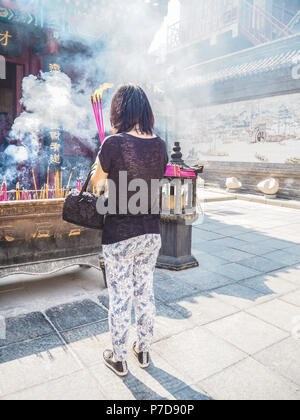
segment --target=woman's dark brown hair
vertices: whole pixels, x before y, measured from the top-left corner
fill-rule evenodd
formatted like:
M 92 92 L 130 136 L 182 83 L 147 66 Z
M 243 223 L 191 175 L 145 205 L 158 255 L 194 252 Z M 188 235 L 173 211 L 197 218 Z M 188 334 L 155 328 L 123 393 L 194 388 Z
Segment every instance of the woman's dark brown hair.
M 141 87 L 130 84 L 119 87 L 112 100 L 110 120 L 113 128 L 119 133 L 128 132 L 134 129 L 138 124 L 139 130 L 142 134 L 147 134 L 152 135 L 153 133 L 155 120 L 151 106 L 146 94 Z

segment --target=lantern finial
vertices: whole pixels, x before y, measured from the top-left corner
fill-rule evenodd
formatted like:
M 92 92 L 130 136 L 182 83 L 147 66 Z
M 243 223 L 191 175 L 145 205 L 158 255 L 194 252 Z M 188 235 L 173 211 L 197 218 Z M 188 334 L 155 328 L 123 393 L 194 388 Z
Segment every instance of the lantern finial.
M 171 155 L 171 163 L 173 164 L 180 165 L 184 165 L 184 162 L 182 158 L 183 156 L 181 152 L 181 149 L 180 142 L 175 142 L 174 145 L 173 149 L 173 153 Z

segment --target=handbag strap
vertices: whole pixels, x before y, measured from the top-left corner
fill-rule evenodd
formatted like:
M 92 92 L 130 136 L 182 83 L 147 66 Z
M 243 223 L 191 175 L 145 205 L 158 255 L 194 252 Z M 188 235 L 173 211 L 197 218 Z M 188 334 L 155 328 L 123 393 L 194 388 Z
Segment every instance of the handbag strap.
M 89 173 L 87 178 L 83 186 L 79 195 L 82 196 L 83 194 L 87 189 L 92 176 L 93 171 L 91 170 Z

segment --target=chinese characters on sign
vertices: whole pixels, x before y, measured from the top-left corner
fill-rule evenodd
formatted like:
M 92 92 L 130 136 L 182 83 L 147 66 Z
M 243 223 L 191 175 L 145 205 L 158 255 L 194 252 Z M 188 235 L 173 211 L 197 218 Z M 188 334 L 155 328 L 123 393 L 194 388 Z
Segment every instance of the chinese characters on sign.
M 4 47 L 8 46 L 8 40 L 13 37 L 12 36 L 8 31 L 6 31 L 3 33 L 1 33 L 1 28 L 0 31 L 0 42 L 1 46 L 5 46 Z
M 49 160 L 50 165 L 53 165 L 58 166 L 62 164 L 61 154 L 62 136 L 62 131 L 59 129 L 55 129 L 47 131 L 46 136 L 47 138 L 46 143 L 48 143 L 50 151 L 50 162 Z
M 1 9 L 0 11 L 0 53 L 9 57 L 20 57 L 22 54 L 23 48 L 24 36 L 20 35 L 20 30 L 22 34 L 21 26 L 13 25 L 9 23 L 2 22 L 1 17 Z

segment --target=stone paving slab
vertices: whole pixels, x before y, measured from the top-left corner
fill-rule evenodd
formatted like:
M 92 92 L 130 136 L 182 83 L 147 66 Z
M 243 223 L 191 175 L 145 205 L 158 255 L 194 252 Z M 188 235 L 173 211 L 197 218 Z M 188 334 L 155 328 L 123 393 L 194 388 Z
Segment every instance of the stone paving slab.
M 212 266 L 212 271 L 221 275 L 223 275 L 237 282 L 243 280 L 250 278 L 255 277 L 259 274 L 260 274 L 257 270 L 235 263 L 231 263 L 233 264 L 228 264 L 223 266 L 213 267 Z
M 238 313 L 224 319 L 217 321 L 204 327 L 216 336 L 221 338 L 249 355 L 253 354 L 270 346 L 288 337 L 289 334 L 251 315 L 244 313 Z
M 23 341 L 30 340 L 40 337 L 46 336 L 54 333 L 55 331 L 42 313 L 36 312 L 38 313 L 32 313 L 21 316 L 6 319 L 6 339 L 0 339 L 0 349 L 9 345 L 18 343 Z
M 238 309 L 235 307 L 226 303 L 220 301 L 216 299 L 219 296 L 214 297 L 214 293 L 208 293 L 208 292 L 193 297 L 184 299 L 176 304 L 171 304 L 172 307 L 177 310 L 181 310 L 184 309 L 189 315 L 191 323 L 195 324 L 199 326 L 204 325 L 223 318 L 238 312 Z
M 225 368 L 245 358 L 246 354 L 212 334 L 203 327 L 196 327 L 196 328 L 172 337 L 161 342 L 153 344 L 153 350 L 166 360 L 168 360 L 168 363 L 182 373 L 188 374 L 195 382 L 204 379 Z
M 202 230 L 196 228 L 195 230 L 194 228 L 193 240 L 193 244 L 197 244 L 197 242 L 210 241 L 214 240 L 221 239 L 225 238 L 225 236 L 218 233 L 210 232 Z
M 269 246 L 273 248 L 274 248 L 274 250 L 278 249 L 279 250 L 283 250 L 293 246 L 293 243 L 288 241 L 271 238 L 272 239 L 268 239 L 261 242 L 260 243 L 261 246 Z
M 267 243 L 266 245 L 265 241 L 262 241 L 258 243 L 252 243 L 246 242 L 242 243 L 239 247 L 239 250 L 242 251 L 258 256 L 263 256 L 273 251 L 275 251 L 274 250 L 273 246 Z
M 208 291 L 223 287 L 234 282 L 232 278 L 213 272 L 205 271 L 207 272 L 200 272 L 191 276 L 184 274 L 183 281 L 190 285 L 194 288 L 194 293 L 189 296 L 194 296 L 202 293 Z M 176 300 L 180 302 L 180 298 Z M 226 267 L 225 265 L 221 267 Z
M 255 306 L 269 300 L 273 298 L 272 295 L 267 295 L 263 293 L 250 288 L 244 286 L 240 284 L 233 284 L 216 290 L 211 294 L 221 301 L 233 306 L 241 310 L 249 308 L 255 305 Z
M 294 284 L 300 287 L 300 265 L 296 265 L 294 266 L 290 266 L 280 270 L 275 271 L 269 274 L 275 278 Z
M 154 342 L 159 341 L 187 330 L 194 328 L 196 324 L 192 318 L 192 314 L 182 306 L 179 304 L 161 305 L 160 303 L 157 307 L 157 314 L 155 323 Z
M 262 242 L 266 240 L 266 235 L 265 235 L 258 233 L 242 233 L 244 234 L 236 235 L 235 238 L 246 242 L 253 243 L 259 243 L 261 240 Z
M 254 307 L 246 310 L 248 313 L 253 315 L 260 319 L 281 329 L 289 333 L 291 333 L 293 326 L 293 322 L 296 318 L 300 318 L 300 308 L 278 299 L 276 299 L 271 301 Z
M 265 257 L 257 257 L 259 256 L 240 261 L 239 264 L 257 271 L 257 272 L 268 273 L 285 267 L 289 265 L 286 263 L 281 262 L 277 260 L 272 260 Z
M 218 257 L 223 259 L 227 261 L 229 263 L 237 263 L 240 261 L 245 260 L 254 256 L 254 254 L 249 253 L 230 248 L 221 247 L 218 252 Z
M 220 266 L 228 264 L 228 263 L 229 262 L 224 259 L 214 256 L 212 256 L 202 251 L 193 251 L 193 254 L 197 260 L 201 269 L 205 270 L 209 270 L 212 266 Z
M 106 310 L 100 307 L 100 306 L 89 300 L 85 300 L 85 301 L 67 304 L 52 308 L 46 311 L 46 315 L 58 331 L 64 331 L 80 326 L 93 323 L 99 321 L 105 320 L 108 316 Z
M 226 247 L 236 249 L 238 250 L 241 249 L 242 245 L 247 244 L 247 242 L 236 238 L 234 237 L 227 237 L 225 238 L 212 241 L 212 242 L 213 245 L 217 245 L 219 247 Z
M 266 368 L 261 364 L 250 358 L 248 358 L 224 370 L 216 375 L 201 382 L 199 385 L 207 390 L 214 399 L 221 400 L 300 400 L 300 396 L 299 387 L 284 379 Z
M 283 279 L 277 277 L 277 273 L 270 273 L 272 274 L 256 277 L 251 279 L 245 280 L 240 282 L 241 285 L 256 290 L 264 295 L 269 295 L 273 297 L 284 295 L 298 289 L 300 287 L 292 283 L 291 283 Z
M 71 374 L 82 369 L 82 365 L 76 360 L 71 352 L 57 339 L 51 342 L 43 340 L 44 348 L 36 346 L 36 342 L 31 355 L 26 356 L 18 354 L 16 358 L 8 362 L 0 364 L 0 390 L 3 390 L 1 395 L 6 395 L 24 390 Z
M 281 297 L 281 301 L 282 300 L 286 302 L 294 305 L 298 307 L 300 307 L 300 290 L 293 292 Z
M 286 249 L 286 251 L 296 255 L 299 256 L 300 254 L 300 245 L 294 245 Z
M 50 351 L 56 348 L 64 345 L 64 344 L 60 337 L 56 334 L 51 334 L 51 335 L 33 340 L 25 341 L 19 343 L 6 346 L 0 349 L 0 365 L 7 363 L 11 361 L 17 361 L 26 357 L 34 355 L 38 355 L 44 352 Z
M 177 301 L 185 297 L 191 296 L 198 292 L 196 286 L 186 282 L 179 282 L 174 278 L 170 278 L 166 280 L 161 280 L 154 282 L 154 290 L 156 299 L 164 303 L 172 303 Z
M 67 400 L 72 401 L 82 401 L 86 400 L 90 401 L 97 400 L 105 400 L 104 396 L 100 389 L 96 380 L 85 370 L 82 371 L 71 374 L 73 375 L 66 376 L 57 380 L 50 381 L 41 385 L 27 389 L 17 393 L 12 394 L 5 398 L 6 400 L 29 401 L 39 401 L 37 400 L 46 401 L 63 401 Z
M 300 392 L 300 342 L 291 337 L 283 341 L 272 346 L 253 356 L 257 361 L 271 369 L 278 374 L 292 381 L 297 384 Z M 300 331 L 300 328 L 297 330 Z
M 109 332 L 108 321 L 104 321 L 93 324 L 86 326 L 84 326 L 62 333 L 62 337 L 68 345 L 68 346 L 77 357 L 85 366 L 89 366 L 99 362 L 101 355 L 101 350 L 111 347 L 111 341 Z

